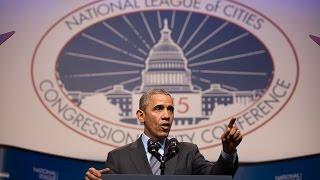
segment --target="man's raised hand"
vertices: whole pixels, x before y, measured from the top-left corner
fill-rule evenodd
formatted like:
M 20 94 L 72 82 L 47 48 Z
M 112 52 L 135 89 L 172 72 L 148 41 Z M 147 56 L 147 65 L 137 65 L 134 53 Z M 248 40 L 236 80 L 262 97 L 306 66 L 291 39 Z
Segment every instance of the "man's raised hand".
M 236 120 L 236 118 L 232 118 L 230 121 L 226 130 L 222 135 L 221 138 L 223 147 L 223 151 L 229 154 L 236 152 L 236 148 L 240 143 L 242 140 L 242 135 L 240 131 L 234 124 Z

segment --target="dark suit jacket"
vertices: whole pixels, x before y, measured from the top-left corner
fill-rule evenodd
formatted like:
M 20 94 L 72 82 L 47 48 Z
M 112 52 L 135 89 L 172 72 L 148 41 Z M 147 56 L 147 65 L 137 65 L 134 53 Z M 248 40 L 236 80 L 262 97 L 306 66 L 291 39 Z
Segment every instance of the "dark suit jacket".
M 204 159 L 203 155 L 199 151 L 197 145 L 190 143 L 183 142 L 179 142 L 180 152 L 174 157 L 166 162 L 164 174 L 170 175 L 174 174 L 179 175 L 192 175 L 190 174 L 199 175 L 234 175 L 238 167 L 238 157 L 236 161 L 232 167 L 220 156 L 217 162 L 213 163 L 208 161 Z M 118 174 L 152 174 L 152 173 L 146 154 L 142 141 L 140 136 L 138 140 L 125 146 L 121 147 L 109 152 L 106 163 L 106 167 L 111 168 L 111 173 Z M 165 152 L 166 154 L 166 147 Z

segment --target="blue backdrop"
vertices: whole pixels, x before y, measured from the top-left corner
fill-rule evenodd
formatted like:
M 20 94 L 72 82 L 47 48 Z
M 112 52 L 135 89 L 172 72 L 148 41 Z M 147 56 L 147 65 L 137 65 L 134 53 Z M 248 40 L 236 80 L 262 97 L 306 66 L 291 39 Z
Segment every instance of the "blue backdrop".
M 52 180 L 65 179 L 83 179 L 85 171 L 90 167 L 95 167 L 99 169 L 104 168 L 104 162 L 97 162 L 74 159 L 45 154 L 13 147 L 1 146 L 0 149 L 0 179 L 48 179 Z M 268 180 L 272 179 L 279 180 L 289 180 L 312 179 L 316 179 L 319 173 L 317 168 L 317 164 L 320 164 L 320 154 L 310 156 L 276 161 L 260 163 L 241 164 L 234 178 L 237 180 L 243 179 L 250 180 Z

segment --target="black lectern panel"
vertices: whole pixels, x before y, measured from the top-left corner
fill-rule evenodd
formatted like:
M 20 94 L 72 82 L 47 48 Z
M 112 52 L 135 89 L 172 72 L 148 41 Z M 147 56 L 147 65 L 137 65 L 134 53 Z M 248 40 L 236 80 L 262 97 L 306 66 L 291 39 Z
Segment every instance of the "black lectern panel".
M 134 179 L 143 180 L 232 180 L 232 178 L 231 176 L 221 175 L 156 175 L 158 176 L 150 175 L 119 175 L 121 174 L 117 175 L 105 174 L 107 175 L 103 175 L 102 178 L 104 180 L 136 180 Z

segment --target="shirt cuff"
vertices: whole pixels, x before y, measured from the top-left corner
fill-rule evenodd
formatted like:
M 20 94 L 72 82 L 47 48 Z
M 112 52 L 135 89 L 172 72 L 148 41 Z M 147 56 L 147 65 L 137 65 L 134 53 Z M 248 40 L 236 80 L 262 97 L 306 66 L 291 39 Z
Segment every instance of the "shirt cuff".
M 235 162 L 237 154 L 237 152 L 235 152 L 232 154 L 231 155 L 227 153 L 222 150 L 221 153 L 222 158 L 226 161 L 231 165 L 233 165 Z

